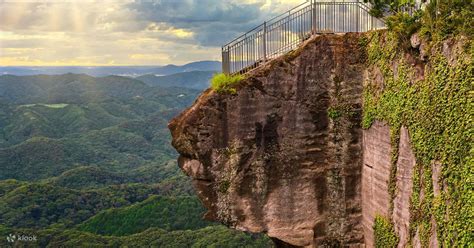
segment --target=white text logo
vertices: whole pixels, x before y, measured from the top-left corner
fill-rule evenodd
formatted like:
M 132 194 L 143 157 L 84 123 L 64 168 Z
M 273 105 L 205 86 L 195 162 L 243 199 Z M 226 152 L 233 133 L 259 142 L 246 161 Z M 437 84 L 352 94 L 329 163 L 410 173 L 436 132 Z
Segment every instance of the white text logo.
M 16 241 L 21 242 L 33 242 L 37 241 L 37 236 L 35 235 L 16 234 L 9 234 L 7 237 L 7 241 L 10 243 L 12 243 Z

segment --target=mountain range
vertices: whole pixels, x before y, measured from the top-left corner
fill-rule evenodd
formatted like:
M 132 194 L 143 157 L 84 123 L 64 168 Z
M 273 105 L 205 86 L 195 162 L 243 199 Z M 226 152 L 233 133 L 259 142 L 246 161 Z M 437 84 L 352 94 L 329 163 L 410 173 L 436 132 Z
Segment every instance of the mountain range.
M 181 65 L 150 66 L 0 66 L 0 75 L 8 74 L 21 76 L 30 75 L 38 75 L 42 74 L 49 75 L 59 75 L 68 73 L 81 74 L 85 74 L 97 77 L 102 77 L 112 75 L 135 77 L 148 74 L 159 75 L 167 75 L 185 72 L 198 71 L 221 71 L 221 62 L 217 61 L 199 61 Z
M 151 86 L 170 87 L 181 87 L 200 90 L 204 90 L 210 86 L 210 81 L 214 74 L 219 73 L 216 71 L 194 71 L 190 72 L 185 72 L 179 73 L 163 76 L 157 76 L 152 74 L 148 74 L 134 78 Z

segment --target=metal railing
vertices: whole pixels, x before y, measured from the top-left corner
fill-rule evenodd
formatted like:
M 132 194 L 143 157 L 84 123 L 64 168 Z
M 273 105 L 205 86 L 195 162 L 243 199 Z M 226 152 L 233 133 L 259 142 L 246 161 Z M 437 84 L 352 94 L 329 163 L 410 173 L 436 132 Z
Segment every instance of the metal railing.
M 320 1 L 310 0 L 260 25 L 230 42 L 222 47 L 222 58 L 223 72 L 227 74 L 243 73 L 257 67 L 262 63 L 268 60 L 282 55 L 294 49 L 314 34 L 331 33 L 364 32 L 385 27 L 385 23 L 380 19 L 373 17 L 369 14 L 370 6 L 362 2 L 356 0 L 348 1 L 341 0 L 337 1 Z

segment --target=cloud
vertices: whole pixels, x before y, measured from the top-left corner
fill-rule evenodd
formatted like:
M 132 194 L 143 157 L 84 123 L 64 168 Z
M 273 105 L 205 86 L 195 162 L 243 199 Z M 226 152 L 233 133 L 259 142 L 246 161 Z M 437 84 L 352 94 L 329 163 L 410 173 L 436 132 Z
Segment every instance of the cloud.
M 181 29 L 188 30 L 196 34 L 195 38 L 197 43 L 204 46 L 217 46 L 222 45 L 239 35 L 257 26 L 281 11 L 286 10 L 291 6 L 301 2 L 300 0 L 284 1 L 254 0 L 223 0 L 219 1 L 213 0 L 158 0 L 156 1 L 135 1 L 126 5 L 129 10 L 136 14 L 138 20 L 157 23 L 164 26 L 170 26 Z
M 266 1 L 259 1 L 252 3 L 238 3 L 234 1 L 192 0 L 185 0 L 181 1 L 171 0 L 162 0 L 160 1 L 136 1 L 125 6 L 137 14 L 137 19 L 143 21 L 156 23 L 163 26 L 169 26 L 191 32 L 196 34 L 195 38 L 197 43 L 204 46 L 216 46 L 221 44 L 233 36 L 256 25 L 262 20 L 264 16 L 260 10 Z
M 198 60 L 220 59 L 220 46 L 246 31 L 254 27 L 283 10 L 303 0 L 151 0 L 133 1 L 129 0 L 111 1 L 82 1 L 78 0 L 32 1 L 7 0 L 0 2 L 0 58 L 0 65 L 11 65 L 15 64 L 32 65 L 46 64 L 51 65 L 82 64 L 93 65 L 114 63 L 126 65 L 131 64 L 180 64 Z

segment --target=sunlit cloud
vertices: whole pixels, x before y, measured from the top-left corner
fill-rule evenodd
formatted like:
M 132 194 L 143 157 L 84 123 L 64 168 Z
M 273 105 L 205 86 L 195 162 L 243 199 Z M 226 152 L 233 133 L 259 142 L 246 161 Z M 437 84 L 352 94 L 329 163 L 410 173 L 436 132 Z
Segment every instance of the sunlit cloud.
M 68 1 L 52 0 L 48 1 L 18 0 L 0 0 L 0 65 L 88 65 L 147 65 L 180 64 L 200 60 L 220 60 L 220 46 L 239 34 L 257 25 L 272 16 L 304 1 L 294 0 L 155 0 L 131 1 L 127 0 L 103 1 L 72 0 Z

